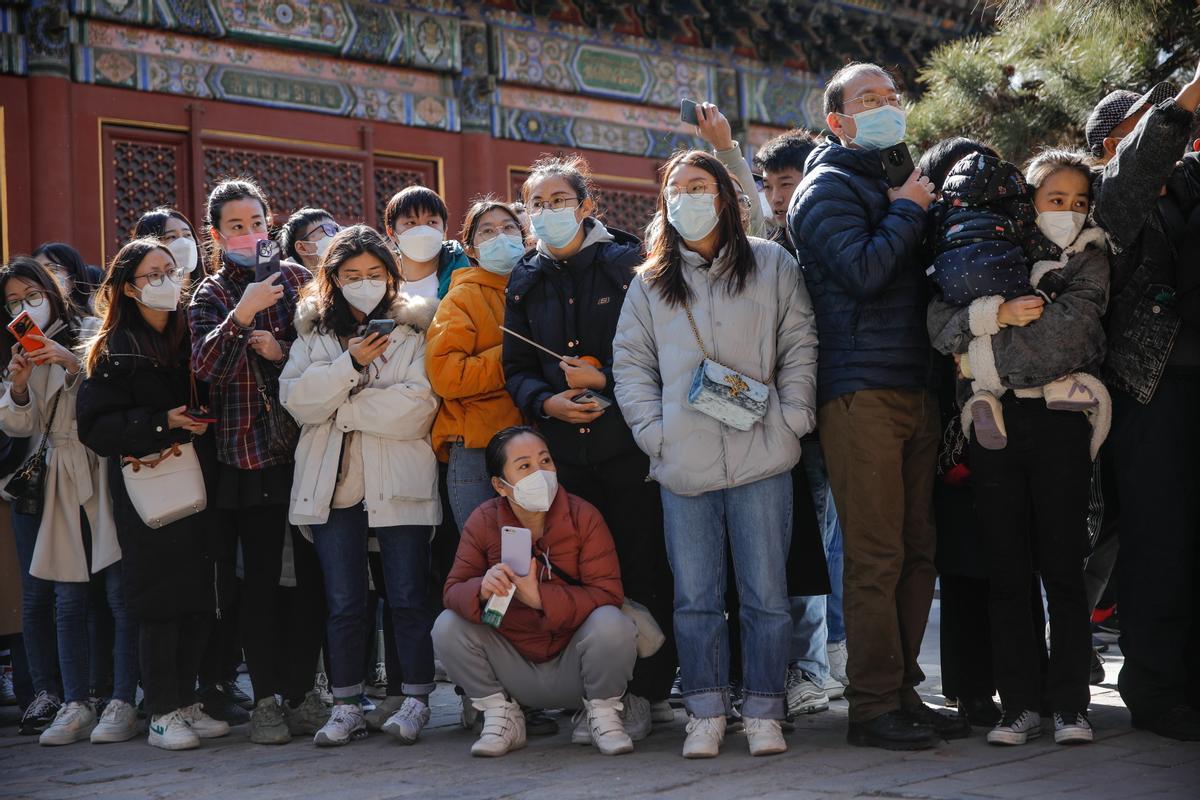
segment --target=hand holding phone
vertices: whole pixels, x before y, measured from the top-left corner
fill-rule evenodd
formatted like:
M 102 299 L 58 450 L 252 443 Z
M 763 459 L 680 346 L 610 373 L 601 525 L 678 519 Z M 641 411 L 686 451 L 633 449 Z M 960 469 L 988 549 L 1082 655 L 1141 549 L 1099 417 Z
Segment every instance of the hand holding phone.
M 573 398 L 575 403 L 595 403 L 599 410 L 603 410 L 609 408 L 612 403 L 605 397 L 589 389 Z
M 388 337 L 394 330 L 397 322 L 393 319 L 374 319 L 368 323 L 364 334 L 364 338 L 368 338 L 373 334 L 377 334 L 384 337 Z
M 265 280 L 269 276 L 280 272 L 280 248 L 277 242 L 269 238 L 258 241 L 256 248 L 255 279 L 260 282 Z
M 199 406 L 189 406 L 183 413 L 194 422 L 205 424 L 215 424 L 219 421 L 214 414 L 205 407 Z
M 908 145 L 904 141 L 890 147 L 882 149 L 879 152 L 885 171 L 889 186 L 895 188 L 902 186 L 912 174 L 915 168 Z
M 530 572 L 532 545 L 532 533 L 528 528 L 505 526 L 501 528 L 501 562 L 510 568 L 517 577 L 526 577 Z
M 27 311 L 23 311 L 6 326 L 26 353 L 38 351 L 44 347 L 43 343 L 36 337 L 44 337 L 43 333 L 33 320 Z

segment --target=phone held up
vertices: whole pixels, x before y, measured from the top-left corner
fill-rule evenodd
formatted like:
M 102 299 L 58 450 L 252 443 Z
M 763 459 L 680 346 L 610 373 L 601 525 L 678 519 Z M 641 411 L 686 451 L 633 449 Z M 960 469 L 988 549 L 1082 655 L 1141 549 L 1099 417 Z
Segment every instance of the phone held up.
M 680 105 L 680 118 L 682 122 L 693 125 L 698 125 L 699 121 L 697 115 L 697 102 L 687 98 L 682 98 Z
M 262 282 L 274 274 L 280 272 L 280 249 L 278 243 L 271 239 L 265 239 L 258 242 L 256 247 L 255 278 L 256 282 Z
M 32 319 L 27 311 L 23 311 L 7 325 L 8 329 L 26 353 L 41 349 L 45 345 L 31 337 L 44 337 L 44 334 Z
M 903 141 L 897 144 L 879 151 L 889 186 L 895 188 L 903 185 L 912 174 L 915 168 L 908 145 Z

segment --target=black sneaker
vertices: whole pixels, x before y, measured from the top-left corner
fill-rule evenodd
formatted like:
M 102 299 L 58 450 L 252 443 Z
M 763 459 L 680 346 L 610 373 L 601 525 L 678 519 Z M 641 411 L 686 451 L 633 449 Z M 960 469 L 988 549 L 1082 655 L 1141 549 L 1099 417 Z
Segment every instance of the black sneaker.
M 62 705 L 61 700 L 45 691 L 41 691 L 34 699 L 25 710 L 20 722 L 19 735 L 39 735 L 51 725 Z
M 865 722 L 850 722 L 846 741 L 851 745 L 901 751 L 924 750 L 936 747 L 940 738 L 929 725 L 915 723 L 911 717 L 899 711 L 892 711 Z
M 248 711 L 254 708 L 254 701 L 240 689 L 236 680 L 222 681 L 218 684 L 230 699 L 235 703 Z
M 953 714 L 942 713 L 922 703 L 921 705 L 912 708 L 902 709 L 901 713 L 906 715 L 915 723 L 929 727 L 943 740 L 952 740 L 966 738 L 971 735 L 971 727 L 966 715 L 961 713 Z
M 978 697 L 960 701 L 960 713 L 965 712 L 970 724 L 974 726 L 985 727 L 990 729 L 1000 722 L 1002 713 L 1000 709 L 991 697 Z
M 527 736 L 552 736 L 558 734 L 559 728 L 558 721 L 541 709 L 524 708 Z
M 1100 654 L 1099 648 L 1093 648 L 1091 657 L 1089 681 L 1090 685 L 1102 685 L 1105 680 L 1105 660 Z
M 1132 719 L 1133 727 L 1148 731 L 1164 737 L 1182 741 L 1200 741 L 1200 712 L 1187 705 L 1178 705 L 1161 714 L 1154 717 L 1149 717 L 1134 715 Z
M 212 686 L 204 688 L 199 692 L 199 701 L 203 704 L 205 712 L 214 719 L 225 722 L 231 726 L 241 725 L 250 722 L 250 713 L 236 701 L 226 690 L 227 683 L 219 683 Z

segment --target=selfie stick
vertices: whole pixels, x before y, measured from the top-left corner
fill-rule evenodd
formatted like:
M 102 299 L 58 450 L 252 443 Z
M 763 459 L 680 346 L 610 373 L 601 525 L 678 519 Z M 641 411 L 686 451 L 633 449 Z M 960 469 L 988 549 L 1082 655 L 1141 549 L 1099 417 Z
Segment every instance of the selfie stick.
M 501 330 L 522 341 L 552 356 L 559 361 L 565 361 L 566 358 L 543 346 L 501 325 L 499 326 Z

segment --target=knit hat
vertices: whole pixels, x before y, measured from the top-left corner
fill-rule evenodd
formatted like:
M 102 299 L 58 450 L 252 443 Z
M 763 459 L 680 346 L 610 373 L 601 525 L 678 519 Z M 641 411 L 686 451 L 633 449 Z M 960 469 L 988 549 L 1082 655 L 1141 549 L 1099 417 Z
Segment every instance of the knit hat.
M 1149 105 L 1155 105 L 1176 95 L 1176 88 L 1168 82 L 1161 82 L 1145 94 L 1140 96 L 1130 90 L 1117 90 L 1110 93 L 1097 104 L 1089 116 L 1085 128 L 1086 138 L 1089 150 L 1093 156 L 1099 157 L 1103 156 L 1103 141 L 1116 126 Z

